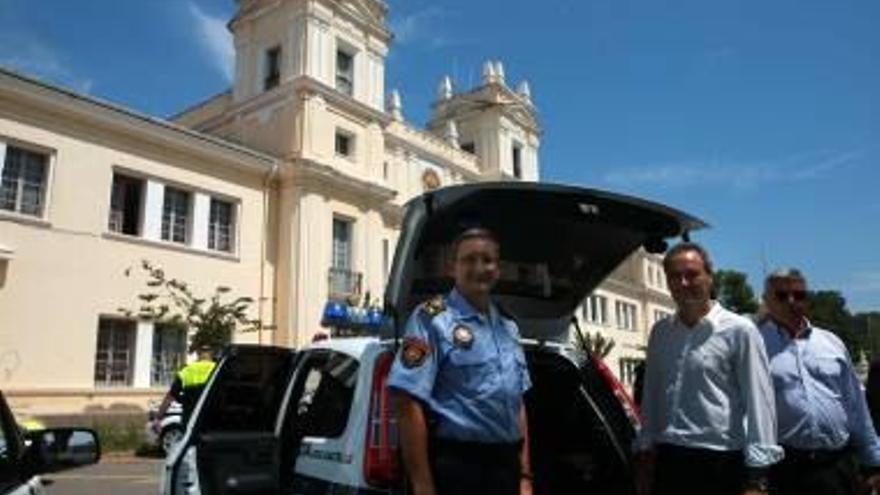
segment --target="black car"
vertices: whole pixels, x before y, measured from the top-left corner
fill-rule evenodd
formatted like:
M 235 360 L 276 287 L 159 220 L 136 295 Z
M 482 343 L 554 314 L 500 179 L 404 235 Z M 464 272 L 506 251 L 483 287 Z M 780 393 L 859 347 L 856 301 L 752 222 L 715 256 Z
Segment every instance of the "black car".
M 25 432 L 17 424 L 2 392 L 0 392 L 0 495 L 45 495 L 44 487 L 39 475 L 96 463 L 100 457 L 100 447 L 97 435 L 94 431 L 82 428 L 51 428 Z

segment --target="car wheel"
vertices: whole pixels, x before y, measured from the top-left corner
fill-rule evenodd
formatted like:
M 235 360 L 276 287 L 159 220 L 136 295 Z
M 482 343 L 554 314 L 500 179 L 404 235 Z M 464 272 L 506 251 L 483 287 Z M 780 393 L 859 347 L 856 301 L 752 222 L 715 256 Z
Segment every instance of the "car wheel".
M 167 455 L 182 438 L 184 433 L 183 429 L 177 426 L 166 427 L 161 433 L 159 440 L 159 444 L 164 454 Z

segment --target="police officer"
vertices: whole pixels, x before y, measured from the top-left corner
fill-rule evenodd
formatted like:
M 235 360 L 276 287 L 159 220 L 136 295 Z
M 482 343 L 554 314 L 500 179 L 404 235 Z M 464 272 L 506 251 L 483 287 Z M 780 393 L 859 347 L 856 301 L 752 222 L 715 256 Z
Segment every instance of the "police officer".
M 183 408 L 182 419 L 182 424 L 186 425 L 193 410 L 215 366 L 213 349 L 208 346 L 199 347 L 197 360 L 183 367 L 177 374 L 170 389 L 164 398 L 159 408 L 153 427 L 157 429 L 171 404 L 175 401 L 179 402 Z
M 499 277 L 499 243 L 491 232 L 481 227 L 464 230 L 454 241 L 451 249 L 455 288 L 445 296 L 438 296 L 417 307 L 407 322 L 403 342 L 389 379 L 389 386 L 398 392 L 398 412 L 403 458 L 415 495 L 452 494 L 530 494 L 532 477 L 528 449 L 527 421 L 522 395 L 531 385 L 516 323 L 503 315 L 491 300 L 490 292 Z

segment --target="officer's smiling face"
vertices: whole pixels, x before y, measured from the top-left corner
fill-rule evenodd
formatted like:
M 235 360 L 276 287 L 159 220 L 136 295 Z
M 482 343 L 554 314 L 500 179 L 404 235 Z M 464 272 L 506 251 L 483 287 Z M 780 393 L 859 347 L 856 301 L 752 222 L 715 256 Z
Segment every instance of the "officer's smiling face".
M 471 299 L 481 299 L 487 297 L 500 275 L 499 258 L 499 247 L 495 242 L 487 238 L 476 237 L 463 240 L 459 243 L 453 265 L 453 273 L 457 289 L 465 296 Z

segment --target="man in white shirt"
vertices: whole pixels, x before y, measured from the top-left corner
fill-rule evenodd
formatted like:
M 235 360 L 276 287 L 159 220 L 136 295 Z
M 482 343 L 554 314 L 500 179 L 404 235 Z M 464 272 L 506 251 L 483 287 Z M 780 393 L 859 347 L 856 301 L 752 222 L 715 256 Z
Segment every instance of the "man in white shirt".
M 783 451 L 777 444 L 773 388 L 770 379 L 768 361 L 759 332 L 751 321 L 725 309 L 712 299 L 712 263 L 705 249 L 694 243 L 682 243 L 672 248 L 663 260 L 668 285 L 678 308 L 677 314 L 656 323 L 649 338 L 642 406 L 643 425 L 635 444 L 639 495 L 695 494 L 754 495 L 767 493 L 766 475 L 770 466 L 782 459 Z

